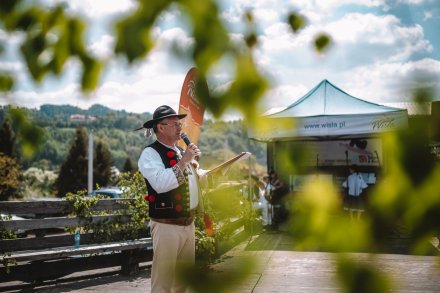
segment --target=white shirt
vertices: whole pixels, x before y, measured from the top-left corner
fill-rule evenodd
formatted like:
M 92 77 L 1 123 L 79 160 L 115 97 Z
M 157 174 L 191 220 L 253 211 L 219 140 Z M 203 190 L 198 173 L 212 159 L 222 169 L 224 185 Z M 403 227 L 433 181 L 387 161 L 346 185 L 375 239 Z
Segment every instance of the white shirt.
M 346 189 L 348 184 L 348 194 L 351 196 L 359 196 L 364 188 L 368 187 L 368 186 L 365 182 L 360 174 L 356 173 L 352 173 L 352 174 L 348 176 L 347 180 L 344 181 L 342 185 Z
M 147 147 L 142 152 L 138 162 L 138 167 L 140 172 L 144 176 L 155 191 L 159 193 L 164 193 L 177 188 L 179 184 L 175 174 L 171 168 L 165 168 L 165 167 L 159 154 L 156 150 L 151 147 Z M 198 206 L 199 196 L 199 188 L 197 175 L 201 176 L 207 171 L 201 170 L 194 170 L 190 163 L 188 167 L 188 179 L 190 198 L 190 209 L 194 209 Z M 175 146 L 172 147 L 164 144 L 161 144 L 169 148 L 177 153 L 179 158 L 181 155 L 180 150 Z

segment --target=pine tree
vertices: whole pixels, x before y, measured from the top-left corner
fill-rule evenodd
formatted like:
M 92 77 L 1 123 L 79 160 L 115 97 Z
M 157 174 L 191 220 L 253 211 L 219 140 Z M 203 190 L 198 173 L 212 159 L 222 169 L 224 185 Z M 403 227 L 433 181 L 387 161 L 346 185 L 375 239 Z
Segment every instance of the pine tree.
M 16 197 L 20 197 L 20 191 L 22 179 L 22 176 L 20 171 L 20 167 L 17 161 L 17 159 L 0 153 L 0 201 L 5 201 L 11 198 Z
M 22 185 L 22 178 L 21 169 L 15 150 L 15 135 L 9 122 L 8 119 L 5 119 L 0 129 L 0 200 L 3 201 L 12 198 L 16 197 L 20 197 L 20 192 Z
M 127 157 L 124 163 L 123 170 L 123 172 L 129 172 L 133 174 L 136 171 L 132 161 L 130 158 L 131 157 Z
M 6 119 L 5 119 L 0 130 L 0 153 L 2 153 L 7 156 L 14 158 L 16 154 L 15 153 L 15 136 L 11 126 L 8 120 Z
M 110 181 L 111 177 L 111 168 L 113 164 L 113 161 L 111 153 L 107 146 L 103 142 L 99 141 L 95 149 L 94 160 L 93 176 L 94 180 L 94 186 L 98 185 L 101 186 L 107 186 Z
M 87 173 L 88 169 L 87 152 L 87 136 L 85 130 L 80 127 L 76 129 L 76 135 L 74 141 L 71 143 L 68 155 L 65 161 L 61 164 L 59 175 L 55 183 L 55 187 L 58 197 L 64 197 L 67 192 L 76 192 L 82 190 L 87 189 L 87 180 L 88 178 Z

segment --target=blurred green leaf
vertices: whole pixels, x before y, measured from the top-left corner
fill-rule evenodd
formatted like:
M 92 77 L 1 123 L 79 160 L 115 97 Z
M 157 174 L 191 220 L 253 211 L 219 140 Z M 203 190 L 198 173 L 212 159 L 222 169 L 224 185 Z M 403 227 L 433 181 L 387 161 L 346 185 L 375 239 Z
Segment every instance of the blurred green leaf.
M 80 56 L 84 54 L 85 54 L 85 48 L 83 40 L 84 40 L 84 31 L 85 27 L 83 22 L 80 20 L 76 18 L 71 18 L 67 20 L 67 25 L 65 33 L 68 31 L 69 35 L 69 49 L 72 55 L 76 55 Z
M 16 6 L 22 1 L 18 0 L 3 0 L 1 1 L 0 2 L 0 14 L 1 16 L 4 15 L 11 13 Z
M 304 17 L 301 15 L 297 13 L 291 12 L 288 16 L 288 23 L 293 31 L 295 33 L 296 33 L 306 25 L 306 21 Z
M 45 71 L 42 65 L 39 61 L 39 57 L 44 49 L 45 45 L 45 39 L 44 35 L 38 33 L 34 35 L 28 35 L 25 41 L 21 47 L 21 51 L 25 59 L 28 69 L 32 76 L 35 81 L 40 82 L 45 74 Z
M 428 130 L 425 123 L 419 123 L 415 122 L 412 127 L 404 131 L 399 132 L 399 148 L 401 148 L 401 156 L 400 160 L 403 167 L 413 183 L 417 185 L 423 182 L 430 173 L 435 165 L 435 163 L 429 149 L 429 143 Z
M 245 35 L 245 41 L 248 48 L 253 48 L 257 43 L 257 36 L 255 32 L 255 27 L 254 18 L 251 12 L 252 11 L 246 11 L 245 14 L 245 19 L 247 23 L 248 28 L 247 29 L 248 32 Z
M 116 28 L 117 34 L 117 39 L 115 47 L 115 53 L 120 53 L 125 54 L 129 62 L 132 62 L 144 56 L 153 48 L 154 44 L 151 37 L 151 30 L 143 26 L 142 22 L 136 17 L 132 17 L 125 19 L 117 24 Z
M 22 150 L 24 156 L 29 157 L 33 155 L 40 148 L 44 141 L 44 137 L 45 133 L 43 129 L 33 124 L 28 118 L 24 110 L 18 109 L 10 109 L 8 114 L 11 119 L 12 123 L 17 127 L 17 134 Z
M 231 87 L 226 96 L 227 98 L 226 103 L 234 106 L 241 111 L 250 123 L 254 123 L 257 118 L 258 113 L 257 108 L 257 103 L 264 93 L 268 89 L 269 85 L 265 78 L 261 75 L 250 53 L 241 56 L 237 59 L 235 79 L 231 86 Z
M 188 284 L 193 292 L 201 292 L 199 293 L 207 292 L 214 293 L 235 292 L 234 290 L 242 281 L 251 276 L 251 270 L 256 264 L 255 259 L 248 257 L 243 257 L 240 261 L 236 263 L 237 266 L 234 272 L 223 272 L 214 274 L 206 269 L 194 267 L 194 265 L 188 264 L 179 267 L 180 277 L 183 280 Z
M 257 37 L 255 33 L 250 33 L 252 34 L 247 35 L 245 38 L 246 43 L 249 48 L 250 48 L 254 47 L 257 43 Z
M 324 33 L 322 33 L 316 37 L 314 41 L 315 48 L 318 52 L 322 53 L 329 48 L 332 42 L 331 37 L 328 35 Z
M 253 23 L 254 22 L 254 18 L 252 12 L 248 10 L 244 13 L 244 14 L 246 21 L 251 22 L 249 23 Z
M 82 89 L 85 92 L 89 92 L 93 90 L 97 87 L 99 80 L 100 75 L 102 68 L 102 64 L 98 61 L 90 57 L 86 56 L 82 58 L 81 59 L 83 63 L 83 72 L 81 81 Z
M 140 1 L 140 4 L 138 8 L 133 14 L 118 22 L 115 27 L 117 36 L 114 51 L 118 54 L 124 54 L 127 58 L 129 62 L 132 62 L 146 56 L 151 49 L 153 48 L 154 44 L 152 37 L 152 28 L 157 19 L 173 1 L 167 0 L 150 0 L 148 1 Z
M 206 74 L 209 68 L 219 60 L 230 48 L 229 41 L 229 37 L 225 28 L 219 18 L 219 11 L 215 1 L 209 0 L 204 1 L 192 0 L 184 0 L 180 3 L 191 18 L 193 29 L 193 34 L 195 41 L 193 56 L 195 62 L 202 75 Z
M 249 123 L 254 123 L 257 119 L 257 103 L 268 87 L 268 83 L 259 72 L 250 54 L 244 54 L 236 59 L 235 78 L 230 87 L 223 93 L 209 96 L 203 95 L 199 97 L 202 103 L 207 106 L 216 117 L 218 117 L 222 115 L 227 108 L 234 108 L 242 112 Z
M 13 76 L 7 73 L 0 73 L 0 91 L 6 92 L 12 90 L 12 89 L 14 85 L 14 81 Z
M 63 5 L 57 5 L 48 15 L 45 22 L 45 25 L 47 29 L 51 28 L 58 25 L 65 24 L 65 20 L 66 16 L 64 12 L 65 7 L 64 9 Z
M 303 250 L 320 250 L 336 252 L 352 252 L 367 251 L 369 246 L 368 231 L 368 221 L 352 221 L 342 210 L 342 201 L 332 182 L 321 180 L 317 173 L 316 177 L 311 176 L 310 181 L 305 184 L 304 191 L 296 195 L 293 199 L 291 205 L 291 216 L 288 226 L 296 241 L 295 248 Z
M 285 143 L 280 145 L 277 149 L 278 155 L 276 159 L 276 163 L 279 168 L 279 174 L 305 174 L 310 170 L 306 170 L 304 166 L 306 166 L 305 161 L 312 156 L 311 150 L 304 145 L 299 143 Z M 276 119 L 272 122 L 266 122 L 272 125 L 276 125 L 277 128 L 282 129 L 292 129 L 294 126 L 294 121 L 291 119 Z
M 30 9 L 26 10 L 21 14 L 18 14 L 17 16 L 15 25 L 17 29 L 25 31 L 30 29 L 37 25 L 40 25 L 46 16 L 46 15 L 43 11 L 43 10 L 37 7 L 31 7 Z
M 388 292 L 391 292 L 391 283 L 381 271 L 373 264 L 360 260 L 354 259 L 348 255 L 340 255 L 338 259 L 338 276 L 342 286 L 343 286 L 343 292 L 352 293 Z
M 64 27 L 59 35 L 59 38 L 54 47 L 52 60 L 48 63 L 48 69 L 52 71 L 53 73 L 57 75 L 61 73 L 64 65 L 68 59 L 70 55 L 69 54 L 69 37 L 70 35 L 67 28 Z

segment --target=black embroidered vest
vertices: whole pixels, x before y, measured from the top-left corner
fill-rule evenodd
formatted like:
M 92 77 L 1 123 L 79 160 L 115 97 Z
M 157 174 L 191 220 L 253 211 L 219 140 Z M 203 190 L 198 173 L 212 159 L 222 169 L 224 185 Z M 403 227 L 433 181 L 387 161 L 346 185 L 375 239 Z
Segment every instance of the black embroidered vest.
M 172 218 L 185 217 L 189 216 L 190 204 L 189 188 L 187 175 L 185 175 L 186 179 L 185 183 L 176 188 L 165 193 L 158 193 L 153 189 L 148 180 L 144 178 L 147 186 L 149 206 L 149 216 L 152 218 Z M 176 164 L 179 160 L 176 152 L 173 150 L 163 145 L 157 141 L 148 146 L 157 151 L 161 158 L 165 168 L 170 168 Z

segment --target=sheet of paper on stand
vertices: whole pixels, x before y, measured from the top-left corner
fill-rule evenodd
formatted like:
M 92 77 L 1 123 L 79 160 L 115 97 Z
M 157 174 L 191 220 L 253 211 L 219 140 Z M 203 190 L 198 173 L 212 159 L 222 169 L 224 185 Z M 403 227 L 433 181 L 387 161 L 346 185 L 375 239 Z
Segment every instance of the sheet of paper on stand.
M 206 174 L 212 175 L 213 174 L 220 171 L 223 176 L 226 175 L 230 168 L 233 164 L 246 159 L 250 157 L 252 154 L 249 152 L 243 152 L 238 155 L 229 160 L 228 160 L 212 169 L 207 172 Z

